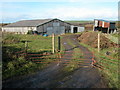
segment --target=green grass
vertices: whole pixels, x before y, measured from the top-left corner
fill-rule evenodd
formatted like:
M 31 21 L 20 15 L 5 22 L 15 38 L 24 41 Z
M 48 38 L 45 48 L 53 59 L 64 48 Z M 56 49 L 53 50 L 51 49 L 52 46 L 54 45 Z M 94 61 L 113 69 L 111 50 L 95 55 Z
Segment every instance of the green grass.
M 70 46 L 71 44 L 71 46 L 76 48 L 73 49 L 73 53 L 72 56 L 73 56 L 69 63 L 67 65 L 64 69 L 65 71 L 70 72 L 71 72 L 78 68 L 80 63 L 82 63 L 82 60 L 79 60 L 83 58 L 83 54 L 80 49 L 76 47 L 76 45 L 75 46 L 69 38 L 67 41 Z
M 23 35 L 11 34 L 10 39 L 9 38 L 5 41 L 8 42 L 2 45 L 3 49 L 3 63 L 2 61 L 3 67 L 3 79 L 12 78 L 10 77 L 24 75 L 34 73 L 39 70 L 42 69 L 48 65 L 48 64 L 57 60 L 58 56 L 57 52 L 55 52 L 55 54 L 52 54 L 52 37 L 45 37 L 38 35 Z M 34 56 L 28 55 L 27 57 L 27 61 L 26 58 L 22 55 L 23 56 L 18 56 L 18 58 L 16 52 L 23 50 L 25 50 L 25 45 L 24 41 L 28 41 L 28 44 L 27 53 L 40 54 L 45 54 L 44 56 L 32 55 Z M 20 39 L 20 41 L 15 43 L 10 43 L 14 38 L 15 37 L 19 37 Z M 58 43 L 57 38 L 59 37 L 55 36 L 55 50 L 57 51 L 58 47 Z M 9 34 L 4 34 L 3 36 L 3 40 L 4 42 L 4 38 Z M 36 57 L 43 57 L 41 58 L 31 59 L 33 56 L 33 58 Z M 65 49 L 64 48 L 62 45 L 61 50 Z M 42 61 L 47 62 L 45 63 L 41 63 Z M 46 55 L 45 52 L 49 54 L 50 55 Z M 13 38 L 11 38 L 12 35 Z
M 18 59 L 7 62 L 8 63 L 3 62 L 3 73 L 2 71 L 3 76 L 3 80 L 14 76 L 18 76 L 30 73 L 33 73 L 35 70 L 36 69 L 39 67 L 37 66 L 41 67 L 39 65 L 30 61 L 25 60 L 24 57 L 19 57 Z
M 2 75 L 2 62 L 0 62 L 0 75 Z
M 38 52 L 42 50 L 43 52 L 43 50 L 47 50 L 52 51 L 52 42 L 51 44 L 52 40 L 52 37 L 45 37 L 38 35 L 16 35 L 16 34 L 13 36 L 19 37 L 22 39 L 20 40 L 21 42 L 16 44 L 17 43 L 13 44 L 6 44 L 2 46 L 9 46 L 23 49 L 25 48 L 25 43 L 22 42 L 23 41 L 28 41 L 28 49 L 32 50 L 30 51 Z M 55 44 L 56 42 L 55 46 L 56 50 L 58 48 L 57 45 L 58 47 L 57 35 L 55 38 Z M 15 51 L 17 51 L 16 49 Z
M 83 58 L 83 54 L 80 50 L 79 48 L 75 48 L 73 51 L 73 55 L 71 56 L 73 56 L 69 63 L 68 63 L 66 67 L 64 67 L 64 71 L 68 72 L 72 72 L 76 69 L 79 68 L 79 64 L 82 63 L 82 60 L 79 60 Z
M 78 21 L 74 20 L 72 21 L 65 21 L 69 23 L 71 22 L 78 23 L 93 23 L 93 21 L 84 21 L 86 20 L 82 21 L 80 21 L 76 20 Z
M 45 37 L 37 35 L 21 35 L 23 36 L 20 35 L 21 38 L 22 36 L 22 40 L 27 40 L 28 42 L 28 49 L 33 50 L 37 52 L 40 50 L 45 49 L 52 49 L 52 46 L 51 39 L 52 41 L 51 37 Z M 23 45 L 24 47 L 24 42 Z
M 119 34 L 117 33 L 113 33 L 115 34 L 110 34 L 113 36 L 119 38 Z
M 83 58 L 83 54 L 79 48 L 75 48 L 74 50 L 73 57 L 74 60 L 78 60 Z
M 119 37 L 120 36 L 116 33 L 117 34 L 106 34 L 105 37 L 109 39 L 113 42 L 117 44 L 120 44 L 118 39 Z

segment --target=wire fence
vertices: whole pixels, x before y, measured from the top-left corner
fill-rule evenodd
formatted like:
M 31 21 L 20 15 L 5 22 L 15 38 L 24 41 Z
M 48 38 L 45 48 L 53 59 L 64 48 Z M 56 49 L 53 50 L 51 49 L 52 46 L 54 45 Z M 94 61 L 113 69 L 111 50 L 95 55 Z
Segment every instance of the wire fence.
M 99 53 L 99 58 L 100 59 L 96 60 L 95 67 L 99 68 L 100 69 L 106 71 L 104 72 L 118 73 L 118 64 L 119 60 L 116 58 L 111 57 L 113 56 L 104 55 L 101 53 Z
M 27 54 L 25 50 L 23 50 L 21 51 L 16 52 L 16 54 L 19 58 L 19 56 L 23 56 L 28 60 L 30 60 L 36 63 L 48 63 L 47 60 L 51 60 L 51 62 L 61 63 L 61 61 L 63 65 L 73 64 L 73 62 L 77 62 L 75 64 L 79 65 L 79 67 L 84 66 L 84 65 L 87 66 L 93 66 L 98 68 L 102 70 L 113 72 L 115 73 L 118 72 L 117 65 L 118 67 L 118 60 L 117 60 L 114 58 L 110 56 L 107 56 L 100 54 L 102 56 L 98 58 L 100 59 L 98 60 L 97 61 L 94 53 L 96 52 L 93 52 L 92 53 L 89 57 L 89 55 L 91 52 L 86 52 L 85 51 L 84 56 L 83 54 L 81 59 L 81 57 L 79 58 L 72 58 L 73 55 L 74 57 L 74 52 L 72 51 L 65 51 L 62 53 L 63 52 L 59 53 L 55 53 L 55 54 L 44 52 L 45 53 L 33 53 L 27 52 Z M 117 68 L 115 69 L 111 68 L 110 65 L 115 65 L 113 66 Z M 42 51 L 48 50 L 46 49 L 44 50 L 39 50 Z M 78 53 L 80 52 L 75 52 Z M 71 59 L 70 57 L 71 55 Z M 104 58 L 105 57 L 107 58 Z

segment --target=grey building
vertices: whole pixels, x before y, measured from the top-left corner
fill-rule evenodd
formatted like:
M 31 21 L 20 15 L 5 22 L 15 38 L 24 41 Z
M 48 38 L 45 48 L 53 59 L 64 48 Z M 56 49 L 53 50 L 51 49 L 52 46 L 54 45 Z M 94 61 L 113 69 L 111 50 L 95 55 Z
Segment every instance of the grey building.
M 71 31 L 71 24 L 58 19 L 39 19 L 41 20 L 37 19 L 39 20 L 24 20 L 13 23 L 10 24 L 3 27 L 2 26 L 2 31 L 5 32 L 11 32 L 19 34 L 28 34 L 26 33 L 30 30 L 35 31 L 39 32 L 38 33 L 51 35 L 53 33 L 56 35 L 64 34 L 66 33 L 70 33 Z

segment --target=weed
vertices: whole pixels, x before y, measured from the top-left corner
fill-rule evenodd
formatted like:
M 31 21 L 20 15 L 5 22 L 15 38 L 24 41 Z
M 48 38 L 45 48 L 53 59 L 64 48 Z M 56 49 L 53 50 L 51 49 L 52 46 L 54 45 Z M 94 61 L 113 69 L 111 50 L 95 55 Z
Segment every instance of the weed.
M 3 44 L 11 44 L 20 42 L 21 38 L 19 36 L 12 34 L 5 34 L 3 38 Z
M 11 34 L 5 33 L 3 36 L 3 42 L 7 42 L 5 41 L 8 40 L 7 43 L 3 43 L 2 47 L 3 55 L 3 59 L 2 57 L 3 61 L 2 65 L 3 75 L 3 79 L 5 79 L 10 78 L 14 76 L 25 75 L 31 73 L 33 73 L 39 70 L 44 68 L 45 67 L 50 63 L 55 61 L 57 54 L 51 54 L 52 50 L 52 37 L 43 37 L 39 35 L 21 35 Z M 21 53 L 25 53 L 24 48 L 25 50 L 25 41 L 28 41 L 28 44 L 27 53 L 38 54 L 44 54 L 46 55 L 41 56 L 43 59 L 41 60 L 47 63 L 39 63 L 35 62 L 30 59 L 29 60 L 30 56 L 28 56 L 28 59 L 24 58 L 24 55 L 20 55 Z M 55 41 L 56 45 L 55 46 L 57 52 L 58 45 L 57 36 L 55 36 Z M 15 52 L 19 52 L 22 51 L 24 52 L 18 53 Z M 39 57 L 39 56 L 32 56 L 35 57 Z M 63 45 L 61 49 L 61 50 L 63 49 Z M 45 54 L 49 54 L 50 55 L 47 55 Z M 61 51 L 60 53 L 62 53 Z M 38 58 L 37 60 L 39 60 Z M 10 41 L 11 40 L 13 41 Z
M 117 57 L 118 59 L 118 54 L 116 53 L 117 54 L 112 53 L 111 52 L 110 57 L 105 55 L 105 52 L 108 51 L 112 52 L 115 48 L 109 48 L 101 50 L 100 51 L 98 54 L 97 49 L 83 43 L 79 43 L 82 45 L 88 48 L 90 51 L 95 52 L 95 54 L 94 52 L 97 62 L 97 64 L 101 64 L 104 68 L 106 70 L 103 70 L 99 69 L 99 70 L 106 78 L 107 79 L 109 80 L 109 84 L 108 82 L 110 88 L 118 88 L 119 84 L 118 83 L 118 72 L 117 74 L 118 70 L 118 62 Z

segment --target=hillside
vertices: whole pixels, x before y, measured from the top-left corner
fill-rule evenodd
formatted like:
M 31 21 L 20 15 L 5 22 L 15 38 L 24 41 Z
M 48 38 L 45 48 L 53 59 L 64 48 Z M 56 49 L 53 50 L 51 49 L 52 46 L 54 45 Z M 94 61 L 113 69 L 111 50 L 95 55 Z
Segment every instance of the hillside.
M 91 24 L 89 25 L 93 24 L 93 21 L 65 21 L 67 22 L 74 25 L 79 26 L 83 26 L 84 27 L 86 25 Z

